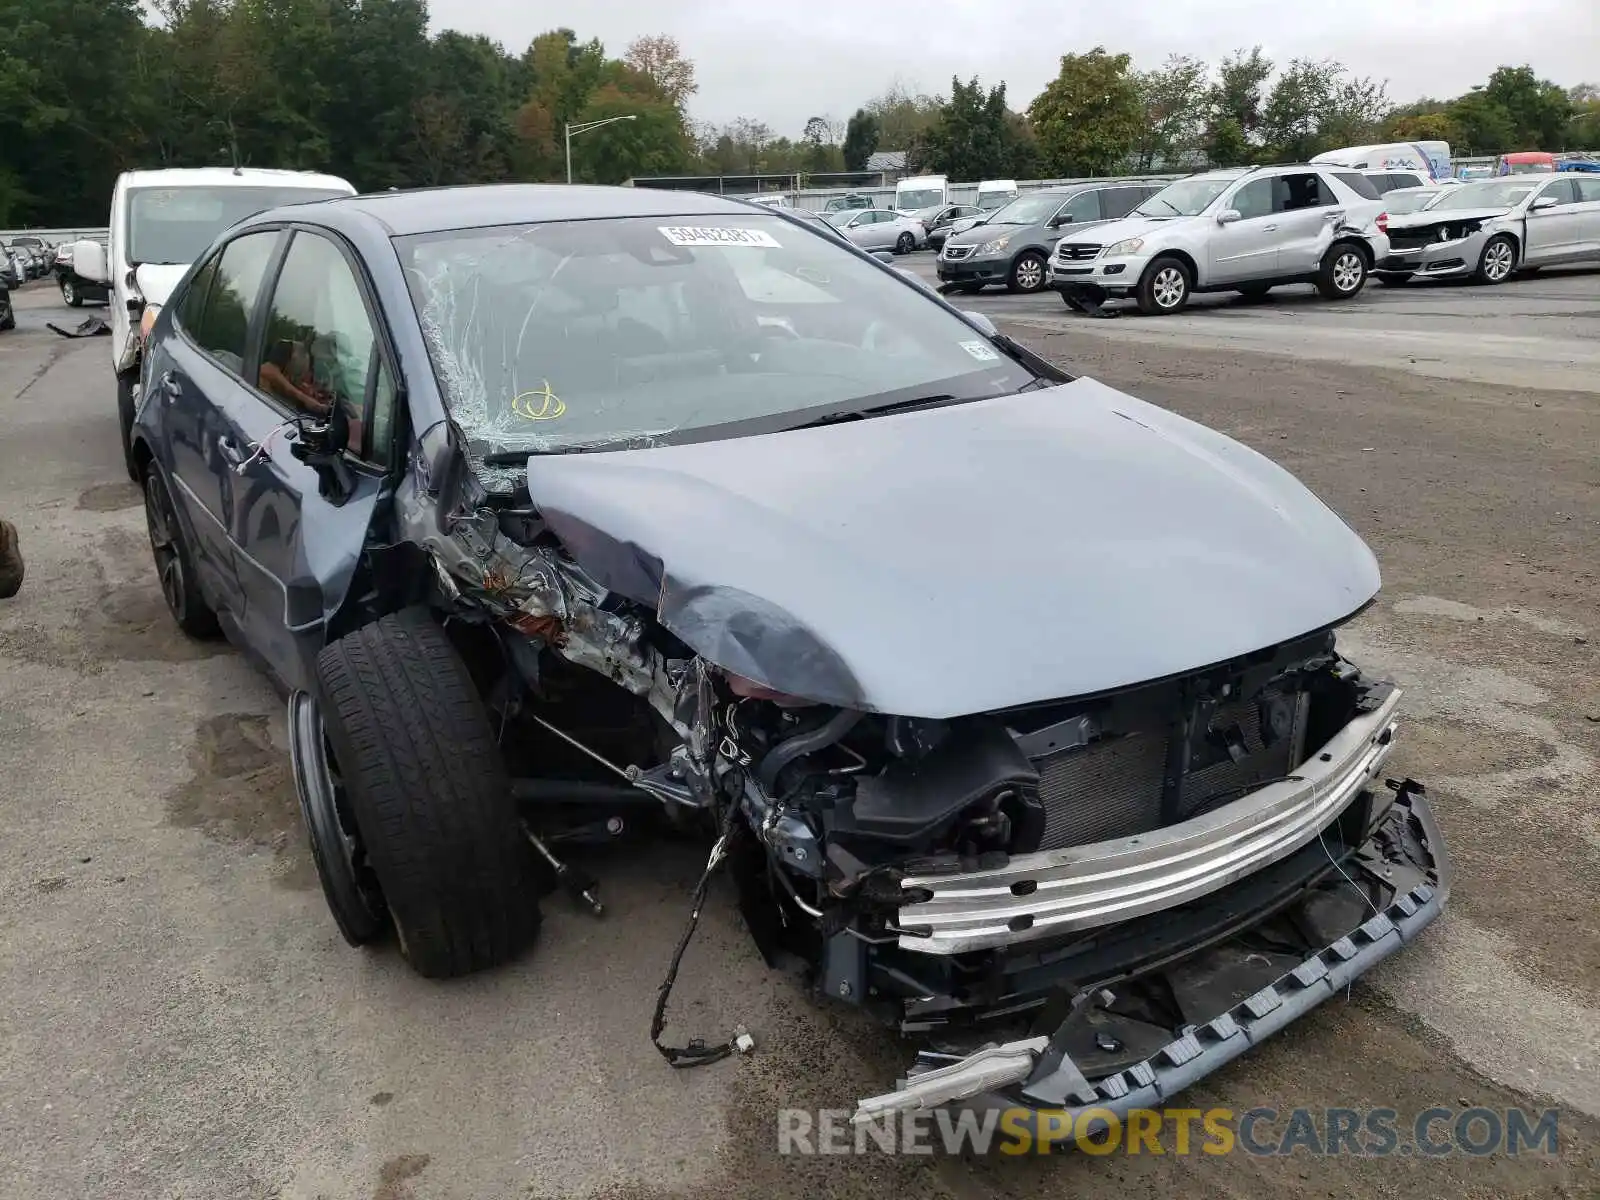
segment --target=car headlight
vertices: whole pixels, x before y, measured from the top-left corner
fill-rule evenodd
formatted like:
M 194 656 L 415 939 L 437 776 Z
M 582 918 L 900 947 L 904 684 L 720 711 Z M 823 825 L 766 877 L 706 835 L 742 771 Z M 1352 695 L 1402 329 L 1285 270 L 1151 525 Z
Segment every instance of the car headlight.
M 1138 254 L 1144 243 L 1142 238 L 1134 237 L 1116 243 L 1108 247 L 1103 253 L 1107 256 L 1114 256 Z
M 139 331 L 140 341 L 147 340 L 162 306 L 158 304 L 147 304 L 141 317 Z
M 983 244 L 979 247 L 978 255 L 985 255 L 997 253 L 1005 249 L 1011 240 L 1010 236 L 1004 236 Z

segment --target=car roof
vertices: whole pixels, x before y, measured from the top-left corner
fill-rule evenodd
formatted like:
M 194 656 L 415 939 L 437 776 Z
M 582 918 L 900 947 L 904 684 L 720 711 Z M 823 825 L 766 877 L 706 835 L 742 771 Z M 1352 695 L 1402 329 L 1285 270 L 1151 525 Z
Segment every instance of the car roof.
M 355 191 L 352 185 L 340 177 L 320 173 L 264 168 L 179 168 L 131 171 L 123 173 L 121 179 L 129 187 L 159 187 L 170 188 L 195 187 L 258 186 L 301 187 L 312 189 Z
M 622 187 L 550 184 L 501 184 L 422 189 L 359 195 L 294 206 L 293 213 L 302 219 L 328 206 L 365 215 L 381 225 L 393 237 L 493 226 L 628 217 L 730 216 L 749 219 L 761 214 L 764 207 L 698 192 Z

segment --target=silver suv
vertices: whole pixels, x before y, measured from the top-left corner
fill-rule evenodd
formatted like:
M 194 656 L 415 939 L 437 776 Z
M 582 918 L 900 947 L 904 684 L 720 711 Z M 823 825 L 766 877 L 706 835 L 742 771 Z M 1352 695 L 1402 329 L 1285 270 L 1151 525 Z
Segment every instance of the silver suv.
M 1370 268 L 1388 254 L 1388 239 L 1379 227 L 1384 204 L 1346 180 L 1351 173 L 1333 168 L 1295 165 L 1210 171 L 1174 182 L 1138 206 L 1128 218 L 1092 229 L 1093 240 L 1063 237 L 1051 259 L 1051 284 L 1074 310 L 1087 311 L 1113 299 L 1134 299 L 1145 314 L 1160 315 L 1181 312 L 1194 292 L 1232 290 L 1259 297 L 1278 284 L 1311 282 L 1331 300 L 1352 297 L 1363 288 Z

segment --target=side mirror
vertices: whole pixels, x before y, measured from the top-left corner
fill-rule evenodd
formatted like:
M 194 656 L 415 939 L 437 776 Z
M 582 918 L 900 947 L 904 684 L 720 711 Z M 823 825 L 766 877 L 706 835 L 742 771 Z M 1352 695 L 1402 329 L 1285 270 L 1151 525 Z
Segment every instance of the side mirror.
M 105 246 L 96 241 L 86 239 L 75 243 L 72 252 L 72 264 L 74 272 L 81 277 L 94 283 L 110 285 L 110 276 Z
M 1218 225 L 1227 225 L 1238 221 L 1242 219 L 1242 214 L 1236 209 L 1224 209 L 1217 214 L 1216 220 Z
M 1070 215 L 1064 214 L 1058 214 L 1051 218 L 1049 225 L 1052 228 L 1058 228 L 1065 224 L 1072 223 L 1075 219 Z
M 1544 211 L 1556 207 L 1559 202 L 1556 197 L 1550 196 L 1541 196 L 1532 201 L 1530 207 L 1530 211 Z

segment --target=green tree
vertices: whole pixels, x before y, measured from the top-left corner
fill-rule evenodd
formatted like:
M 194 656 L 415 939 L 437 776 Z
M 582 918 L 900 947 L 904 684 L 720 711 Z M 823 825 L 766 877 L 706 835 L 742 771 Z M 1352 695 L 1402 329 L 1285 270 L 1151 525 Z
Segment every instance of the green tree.
M 876 117 L 864 109 L 858 109 L 849 120 L 843 145 L 843 157 L 847 171 L 857 172 L 865 170 L 867 160 L 879 149 L 881 129 Z
M 1099 45 L 1087 53 L 1061 56 L 1059 74 L 1030 105 L 1029 115 L 1046 171 L 1063 176 L 1109 175 L 1122 167 L 1134 148 L 1142 126 L 1143 110 L 1137 83 L 1130 70 L 1130 58 L 1127 54 L 1112 55 Z
M 942 97 L 911 92 L 897 81 L 882 95 L 869 102 L 864 109 L 877 119 L 880 139 L 878 149 L 908 152 L 937 121 L 945 103 Z
M 1141 171 L 1151 171 L 1158 165 L 1168 169 L 1172 163 L 1184 161 L 1199 146 L 1204 130 L 1207 113 L 1207 65 L 1200 60 L 1181 55 L 1171 55 L 1160 69 L 1136 74 L 1135 79 L 1143 112 L 1141 129 L 1135 144 L 1136 168 Z
M 1004 83 L 985 92 L 975 76 L 969 84 L 953 77 L 951 97 L 932 126 L 919 137 L 913 147 L 917 164 L 961 180 L 978 180 L 1005 176 L 1014 169 L 1015 159 L 1011 142 Z
M 1503 108 L 1491 101 L 1481 89 L 1475 89 L 1451 102 L 1447 112 L 1450 122 L 1459 132 L 1459 141 L 1451 144 L 1453 154 L 1478 155 L 1499 153 L 1511 148 L 1515 140 L 1515 133 L 1510 118 Z
M 1375 136 L 1389 107 L 1383 86 L 1366 79 L 1352 78 L 1339 62 L 1294 59 L 1278 78 L 1261 109 L 1260 136 L 1270 156 L 1281 160 L 1305 162 L 1318 153 L 1342 146 L 1362 144 Z
M 657 92 L 682 112 L 686 112 L 689 98 L 698 90 L 693 62 L 684 57 L 676 39 L 664 34 L 640 36 L 628 45 L 623 60 L 626 64 L 649 78 L 653 83 Z
M 1275 65 L 1263 56 L 1259 45 L 1249 51 L 1239 50 L 1223 59 L 1219 67 L 1218 78 L 1208 93 L 1206 129 L 1202 140 L 1209 161 L 1218 166 L 1238 165 L 1250 161 L 1257 153 L 1266 81 L 1271 77 Z
M 1572 114 L 1572 103 L 1566 91 L 1550 81 L 1539 79 L 1529 66 L 1499 67 L 1491 75 L 1482 92 L 1486 102 L 1504 113 L 1510 125 L 1510 134 L 1515 144 L 1505 149 L 1539 149 L 1552 151 L 1564 149 L 1568 127 Z

